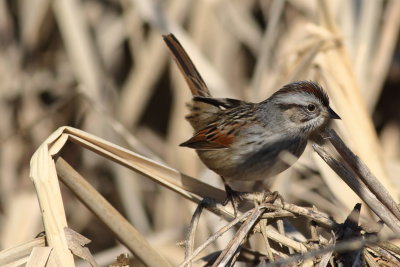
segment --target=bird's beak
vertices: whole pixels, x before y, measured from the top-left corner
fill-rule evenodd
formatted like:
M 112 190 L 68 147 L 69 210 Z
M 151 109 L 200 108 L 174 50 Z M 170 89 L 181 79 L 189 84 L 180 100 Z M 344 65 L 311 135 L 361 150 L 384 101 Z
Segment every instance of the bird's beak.
M 332 107 L 328 107 L 328 110 L 329 118 L 334 119 L 341 119 L 339 115 L 332 109 L 330 108 Z

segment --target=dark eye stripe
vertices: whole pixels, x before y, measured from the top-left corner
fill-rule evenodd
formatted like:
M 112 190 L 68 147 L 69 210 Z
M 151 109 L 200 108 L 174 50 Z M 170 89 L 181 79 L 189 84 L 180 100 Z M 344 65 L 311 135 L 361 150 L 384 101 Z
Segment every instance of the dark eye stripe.
M 295 107 L 303 107 L 303 105 L 297 104 L 293 104 L 279 103 L 278 106 L 283 109 L 289 109 Z

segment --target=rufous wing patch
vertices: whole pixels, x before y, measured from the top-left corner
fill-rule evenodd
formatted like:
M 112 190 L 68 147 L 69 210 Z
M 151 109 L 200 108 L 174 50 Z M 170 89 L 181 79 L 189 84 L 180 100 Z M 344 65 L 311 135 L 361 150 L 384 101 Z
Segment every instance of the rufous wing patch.
M 208 127 L 198 132 L 191 138 L 185 142 L 179 145 L 184 146 L 200 150 L 225 149 L 230 147 L 234 140 L 234 135 L 228 133 L 228 131 L 223 129 L 221 130 L 214 126 Z

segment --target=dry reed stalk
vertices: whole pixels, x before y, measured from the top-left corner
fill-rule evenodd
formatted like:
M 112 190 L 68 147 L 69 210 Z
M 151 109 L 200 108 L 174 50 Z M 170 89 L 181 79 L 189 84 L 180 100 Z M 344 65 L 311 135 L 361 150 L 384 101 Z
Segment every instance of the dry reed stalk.
M 349 106 L 353 107 L 358 108 L 358 105 L 349 104 L 349 103 L 344 104 L 343 102 L 345 98 L 342 93 L 339 98 L 334 94 L 338 94 L 343 90 L 336 85 L 331 91 L 332 83 L 336 83 L 342 79 L 348 79 L 343 73 L 337 70 L 344 69 L 348 70 L 348 59 L 346 59 L 337 55 L 331 57 L 332 60 L 343 59 L 342 63 L 338 62 L 331 62 L 330 70 L 327 69 L 326 61 L 320 61 L 324 58 L 321 57 L 322 53 L 324 55 L 333 50 L 341 51 L 342 47 L 338 49 L 334 48 L 335 40 L 338 37 L 331 34 L 323 28 L 318 28 L 319 33 L 314 30 L 312 31 L 314 34 L 314 38 L 317 37 L 316 42 L 320 47 L 316 46 L 315 45 L 316 49 L 310 49 L 306 50 L 309 56 L 303 57 L 307 60 L 301 60 L 302 64 L 295 63 L 296 68 L 299 72 L 299 74 L 295 74 L 296 79 L 304 79 L 307 72 L 307 67 L 311 66 L 311 62 L 315 61 L 316 66 L 318 67 L 316 75 L 316 79 L 321 79 L 321 71 L 323 74 L 323 79 L 324 83 L 328 85 L 327 88 L 330 92 L 331 97 L 332 96 L 334 104 L 339 101 L 349 109 Z M 324 177 L 327 182 L 330 186 L 332 192 L 349 192 L 345 185 L 343 185 L 339 188 L 340 183 L 334 182 L 332 180 L 332 174 L 331 170 L 327 169 L 323 164 L 319 164 L 320 170 L 325 174 Z M 369 133 L 372 133 L 372 136 L 367 138 L 365 135 L 365 129 L 364 132 L 357 135 L 362 134 L 365 138 L 363 141 L 354 137 L 361 148 L 367 155 L 362 157 L 365 158 L 369 155 L 376 159 L 377 154 L 374 149 L 369 151 L 374 151 L 374 153 L 370 153 L 364 144 L 366 142 L 366 139 L 370 139 L 375 140 L 374 143 L 376 146 L 376 136 L 373 131 L 369 131 Z M 343 203 L 347 203 L 348 208 L 350 209 L 353 202 L 348 200 L 351 199 L 356 200 L 355 196 L 348 198 L 352 195 L 348 193 L 346 194 L 337 194 L 337 197 L 342 200 Z M 346 127 L 351 124 L 352 126 L 357 125 L 354 123 L 363 121 L 367 118 L 368 119 L 365 111 L 362 119 L 354 119 L 359 116 L 352 116 L 352 123 L 346 123 Z M 331 78 L 327 81 L 325 74 L 328 73 L 331 75 L 334 74 L 336 78 Z M 338 108 L 340 114 L 347 114 L 351 111 L 346 110 L 342 112 L 341 109 L 341 105 Z M 328 27 L 331 27 L 335 24 L 333 19 L 330 19 L 329 23 L 324 23 L 332 25 Z M 341 86 L 345 84 L 349 85 L 352 82 L 347 80 L 346 82 L 340 82 Z M 325 8 L 325 14 L 329 14 L 333 10 Z M 345 67 L 336 67 L 343 63 Z M 326 19 L 327 15 L 321 16 Z M 361 99 L 358 93 L 358 99 Z M 300 30 L 297 32 L 305 32 Z M 354 114 L 353 110 L 350 114 Z M 369 160 L 374 162 L 374 159 Z M 350 131 L 354 133 L 353 129 Z M 382 163 L 380 167 L 382 170 Z M 370 122 L 367 123 L 371 126 Z M 367 127 L 371 130 L 370 126 Z M 349 70 L 348 73 L 352 73 Z M 308 27 L 310 30 L 312 29 Z M 284 80 L 287 78 L 283 78 Z M 350 100 L 354 102 L 354 100 Z M 328 18 L 329 21 L 329 15 Z
M 389 226 L 391 230 L 397 233 L 400 233 L 400 227 L 399 220 L 391 213 L 389 209 L 382 204 L 373 193 L 369 190 L 365 184 L 358 180 L 346 166 L 337 161 L 322 148 L 314 143 L 313 148 L 320 156 L 346 183 L 362 200 L 366 202 L 369 207 Z
M 171 120 L 167 131 L 165 149 L 165 159 L 169 166 L 174 166 L 181 171 L 191 176 L 195 177 L 198 175 L 200 166 L 197 158 L 194 152 L 189 150 L 180 148 L 176 149 L 181 141 L 191 134 L 192 130 L 185 120 L 180 115 L 186 113 L 186 103 L 191 97 L 188 89 L 183 87 L 186 86 L 181 79 L 180 74 L 178 74 L 176 70 L 172 70 L 170 75 L 173 85 L 173 97 L 171 111 Z M 161 229 L 168 228 L 173 228 L 175 225 L 183 223 L 185 220 L 184 216 L 176 216 L 176 214 L 168 212 L 173 209 L 178 206 L 179 206 L 188 213 L 190 213 L 194 206 L 189 203 L 185 203 L 182 205 L 181 199 L 176 197 L 171 197 L 171 192 L 164 190 L 162 190 L 159 197 L 165 199 L 159 202 L 157 217 L 158 220 L 157 227 Z M 201 225 L 202 231 L 206 231 L 203 224 Z
M 49 198 L 42 194 L 43 190 L 43 185 L 38 181 L 39 177 L 47 180 L 51 184 L 55 185 L 56 181 L 50 181 L 57 177 L 51 176 L 46 176 L 46 172 L 41 176 L 37 176 L 35 163 L 39 161 L 39 155 L 43 154 L 42 158 L 46 157 L 50 154 L 54 155 L 60 150 L 65 142 L 69 139 L 105 156 L 109 157 L 124 165 L 133 168 L 167 186 L 175 191 L 180 193 L 196 202 L 200 202 L 200 198 L 197 196 L 182 189 L 185 188 L 190 188 L 195 192 L 201 192 L 202 195 L 206 192 L 217 199 L 223 199 L 222 193 L 218 190 L 212 188 L 193 179 L 180 174 L 173 170 L 160 164 L 147 160 L 143 161 L 144 158 L 136 156 L 130 152 L 90 135 L 78 130 L 70 128 L 61 128 L 49 137 L 34 156 L 32 160 L 32 172 L 31 176 L 35 183 L 43 213 L 43 217 L 46 231 L 52 230 L 53 232 L 47 237 L 50 245 L 62 252 L 62 247 L 59 243 L 64 244 L 55 239 L 65 236 L 59 232 L 57 233 L 54 228 L 56 224 L 62 225 L 61 216 L 55 218 L 49 217 L 45 214 L 53 214 L 53 210 L 63 204 L 55 201 L 49 202 Z M 49 173 L 55 173 L 54 164 L 51 159 L 46 159 L 49 165 L 44 167 L 42 162 L 40 170 L 45 170 Z M 60 215 L 63 214 L 63 210 L 58 208 L 56 213 Z M 226 212 L 222 205 L 218 212 Z M 77 186 L 76 190 L 80 188 L 87 188 L 87 186 Z M 59 192 L 59 190 L 54 189 L 53 194 Z M 49 146 L 49 150 L 43 151 L 41 151 Z M 58 199 L 54 195 L 53 200 Z M 136 163 L 131 162 L 133 159 Z M 182 178 L 181 183 L 178 182 Z M 67 226 L 65 224 L 62 229 Z
M 49 184 L 43 185 L 39 183 L 39 179 L 46 179 L 50 185 L 56 185 L 57 178 L 52 175 L 48 175 L 48 173 L 55 174 L 55 166 L 51 159 L 46 157 L 50 154 L 49 153 L 53 155 L 59 153 L 58 152 L 69 138 L 75 142 L 77 142 L 101 154 L 110 156 L 114 154 L 113 158 L 121 163 L 124 163 L 133 166 L 126 157 L 131 153 L 106 142 L 102 142 L 101 139 L 95 138 L 81 131 L 70 128 L 61 128 L 53 134 L 44 143 L 32 159 L 32 170 L 31 177 L 35 183 L 42 209 L 44 222 L 46 231 L 52 231 L 52 235 L 50 233 L 46 236 L 50 245 L 61 252 L 56 257 L 56 261 L 65 260 L 65 256 L 61 254 L 63 251 L 62 244 L 66 245 L 66 243 L 61 243 L 57 238 L 65 239 L 64 234 L 55 230 L 56 225 L 62 225 L 62 220 L 63 208 L 58 208 L 63 203 L 52 201 L 41 192 L 47 192 L 42 188 Z M 112 212 L 106 212 L 106 210 L 102 209 L 103 212 L 96 208 L 101 203 L 105 203 L 104 200 L 101 200 L 93 188 L 90 193 L 87 194 L 82 190 L 90 188 L 88 184 L 81 184 L 85 181 L 79 179 L 79 183 L 66 182 L 70 188 L 73 188 L 74 192 L 78 191 L 79 196 L 85 200 L 84 202 L 92 208 L 98 216 L 109 216 L 103 219 L 104 221 L 111 222 L 118 217 L 123 224 L 118 226 L 115 221 L 108 225 L 119 233 L 120 239 L 121 238 L 133 246 L 133 248 L 130 246 L 135 253 L 139 253 L 140 258 L 152 266 L 159 266 L 156 261 L 160 262 L 161 258 L 155 256 L 149 257 L 150 250 L 150 246 L 144 246 L 143 242 L 139 242 L 138 235 L 133 239 L 125 240 L 131 235 L 128 233 L 134 233 L 133 228 L 129 228 L 129 224 L 123 220 L 121 216 L 117 214 L 115 210 Z M 170 179 L 172 174 L 175 180 L 179 174 L 168 168 L 154 162 L 153 163 L 149 161 L 150 165 L 153 165 L 153 167 L 145 167 L 140 170 L 144 173 L 147 173 L 147 175 L 154 176 L 154 166 L 158 165 L 160 169 L 165 174 L 158 174 L 162 176 L 169 175 L 169 185 L 183 193 L 183 191 L 172 184 L 177 182 Z M 39 167 L 35 165 L 40 159 L 39 155 L 44 155 L 40 157 L 47 159 L 47 166 L 43 166 L 43 159 L 41 161 L 41 177 L 35 170 Z M 46 214 L 54 214 L 56 208 L 59 215 L 57 218 L 48 217 Z M 89 196 L 93 197 L 96 195 L 97 200 L 88 202 L 92 198 L 84 197 L 85 196 Z M 126 230 L 129 231 L 122 235 L 116 229 Z M 52 188 L 53 194 L 59 192 L 59 189 Z M 108 203 L 107 210 L 113 210 L 111 206 Z M 62 229 L 67 228 L 66 221 Z M 57 195 L 54 195 L 53 201 L 57 199 Z M 62 177 L 68 177 L 63 174 L 65 171 L 61 173 Z M 137 243 L 130 243 L 135 239 Z M 142 161 L 139 156 L 136 160 Z M 42 151 L 48 147 L 49 150 Z M 141 244 L 138 248 L 136 244 Z M 166 267 L 165 262 L 162 265 Z M 42 170 L 46 170 L 45 174 Z M 186 192 L 185 196 L 189 196 Z M 75 172 L 75 177 L 78 177 Z M 189 197 L 194 198 L 194 195 Z M 155 261 L 153 264 L 151 260 Z M 187 181 L 188 177 L 184 180 Z M 213 192 L 219 192 L 214 190 Z M 56 179 L 55 181 L 51 179 Z
M 33 236 L 37 235 L 38 231 L 42 226 L 40 222 L 41 220 L 41 216 L 39 212 L 39 206 L 37 202 L 37 195 L 32 192 L 21 192 L 10 195 L 7 199 L 10 203 L 6 212 L 7 216 L 7 220 L 2 224 L 1 237 L 1 246 L 5 248 L 12 247 L 16 244 L 20 244 L 29 239 Z M 28 222 L 22 228 L 21 226 L 21 222 Z
M 293 263 L 297 261 L 301 261 L 312 258 L 316 256 L 326 254 L 324 253 L 329 253 L 333 251 L 338 252 L 342 252 L 351 251 L 363 248 L 366 244 L 378 242 L 376 236 L 372 236 L 368 238 L 355 238 L 351 240 L 340 242 L 315 251 L 311 251 L 303 254 L 299 254 L 291 256 L 285 259 L 281 259 L 277 261 L 269 263 L 265 265 L 269 267 L 283 265 L 281 264 Z M 372 262 L 375 264 L 375 261 Z
M 388 72 L 392 60 L 391 58 L 394 53 L 397 35 L 396 34 L 400 28 L 400 5 L 399 1 L 391 0 L 387 4 L 382 15 L 383 24 L 380 30 L 379 42 L 376 46 L 376 51 L 372 56 L 371 63 L 369 64 L 370 68 L 368 75 L 370 77 L 365 85 L 366 88 L 363 91 L 370 112 L 376 105 L 380 93 L 383 88 L 384 80 Z
M 170 266 L 168 262 L 163 259 L 147 242 L 127 220 L 110 204 L 81 176 L 60 157 L 56 161 L 57 174 L 72 192 L 73 191 L 80 200 L 98 217 L 109 227 L 120 241 L 129 248 L 132 253 L 139 258 L 142 262 L 148 266 Z
M 45 238 L 46 237 L 42 236 L 31 241 L 27 242 L 15 247 L 6 249 L 0 252 L 0 265 L 3 266 L 15 264 L 13 265 L 16 266 L 18 261 L 19 262 L 23 261 L 22 262 L 21 264 L 27 262 L 29 257 L 29 256 L 34 248 L 44 247 L 45 245 Z
M 30 177 L 34 183 L 42 214 L 43 221 L 46 234 L 46 239 L 49 246 L 53 248 L 52 253 L 58 266 L 73 266 L 74 262 L 73 257 L 68 247 L 67 241 L 63 229 L 67 227 L 67 223 L 62 198 L 56 172 L 55 172 L 53 160 L 51 157 L 51 153 L 48 149 L 50 144 L 57 140 L 58 135 L 51 135 L 35 153 L 31 160 L 31 168 Z
M 101 103 L 105 107 L 102 93 L 103 85 L 103 72 L 98 58 L 95 54 L 96 49 L 92 41 L 89 37 L 89 27 L 83 13 L 82 4 L 76 0 L 58 0 L 53 2 L 53 9 L 59 25 L 69 57 L 73 65 L 73 68 L 76 76 L 84 88 L 84 93 L 88 95 L 93 101 Z
M 327 137 L 332 144 L 342 157 L 359 177 L 385 206 L 390 210 L 400 223 L 400 211 L 399 206 L 387 190 L 378 180 L 371 172 L 367 166 L 347 147 L 334 130 L 330 130 Z
M 127 254 L 129 253 L 129 250 L 125 247 L 121 245 L 117 245 L 109 249 L 104 250 L 96 254 L 94 254 L 94 258 L 95 258 L 97 263 L 99 266 L 103 266 L 108 265 L 116 259 L 116 255 Z M 87 266 L 87 262 L 83 260 L 77 260 L 75 266 L 78 267 L 85 267 Z
M 154 179 L 157 175 L 153 168 L 156 167 L 164 172 L 172 174 L 166 168 L 148 161 L 148 159 L 146 164 L 151 164 L 148 166 L 152 166 L 153 170 L 149 169 L 148 171 L 139 167 L 137 163 L 144 160 L 137 161 L 141 157 L 135 156 L 137 164 L 129 164 L 129 158 L 133 159 L 134 154 L 129 152 L 109 143 L 102 141 L 98 138 L 72 128 L 61 128 L 56 132 L 46 141 L 42 147 L 46 148 L 48 144 L 53 144 L 49 149 L 48 153 L 51 155 L 58 153 L 59 150 L 68 139 L 85 146 L 90 149 L 96 152 L 109 157 L 118 162 L 122 163 L 142 172 L 153 178 Z M 88 185 L 82 186 L 75 186 L 73 183 L 67 182 L 68 186 L 76 192 L 80 192 L 84 188 L 88 188 Z M 290 243 L 290 239 L 284 240 L 278 238 L 276 241 Z M 103 216 L 108 212 L 103 212 L 95 211 L 99 216 Z M 161 182 L 166 185 L 164 176 L 163 181 L 156 178 L 157 182 Z M 59 174 L 65 179 L 66 175 L 62 172 Z M 81 198 L 87 198 L 82 195 L 84 193 L 78 193 Z M 391 227 L 394 225 L 387 221 L 382 217 Z M 269 238 L 274 239 L 273 235 L 269 233 Z M 46 217 L 44 215 L 44 222 L 48 224 Z M 197 202 L 197 200 L 192 195 L 191 199 Z M 36 177 L 33 173 L 32 177 L 35 182 Z M 40 195 L 40 186 L 37 186 L 38 192 Z M 33 165 L 37 156 L 32 159 Z M 40 202 L 42 207 L 47 203 Z M 115 214 L 109 218 L 115 219 Z M 91 202 L 94 203 L 99 203 L 99 200 Z M 127 236 L 127 234 L 119 236 L 121 237 Z M 379 216 L 383 214 L 378 211 Z M 178 192 L 177 187 L 174 190 Z M 127 227 L 118 227 L 122 229 Z M 137 253 L 136 249 L 132 250 Z M 173 188 L 170 184 L 169 188 Z M 85 201 L 87 205 L 89 201 Z M 91 209 L 95 209 L 92 205 Z M 43 209 L 46 211 L 47 207 Z M 59 169 L 60 172 L 63 169 Z M 91 192 L 94 192 L 93 188 Z M 297 246 L 291 246 L 294 248 Z M 50 155 L 48 154 L 44 153 L 46 155 Z
M 342 114 L 352 114 L 350 123 L 346 117 L 345 120 L 346 128 L 353 127 L 358 129 L 349 130 L 350 134 L 349 140 L 354 139 L 356 149 L 372 168 L 374 173 L 381 179 L 385 186 L 389 188 L 394 196 L 398 195 L 386 176 L 381 157 L 376 135 L 372 129 L 370 121 L 364 104 L 359 104 L 363 101 L 355 84 L 356 76 L 352 74 L 350 60 L 341 45 L 335 46 L 338 37 L 340 42 L 344 42 L 354 45 L 355 40 L 349 40 L 350 36 L 338 34 L 337 26 L 335 20 L 330 18 L 332 13 L 339 12 L 341 9 L 334 10 L 332 3 L 321 5 L 325 2 L 321 1 L 319 10 L 320 16 L 324 22 L 318 30 L 320 32 L 310 31 L 308 34 L 314 37 L 316 45 L 306 49 L 300 56 L 298 61 L 295 65 L 294 70 L 289 70 L 290 76 L 287 75 L 281 78 L 285 81 L 303 79 L 311 76 L 306 74 L 313 71 L 313 64 L 319 68 L 316 78 L 323 81 L 327 86 L 334 103 L 338 102 L 339 110 L 344 107 L 343 111 L 338 111 Z M 378 8 L 374 10 L 368 7 L 366 8 L 373 11 L 363 15 L 363 19 L 368 19 L 372 16 L 381 16 Z M 294 45 L 299 47 L 299 44 L 295 37 L 289 40 L 294 43 L 289 50 L 295 51 Z M 300 26 L 296 32 L 300 36 L 302 32 L 303 38 L 301 45 L 307 41 L 304 38 L 304 30 L 299 30 L 303 27 Z M 375 34 L 373 29 L 368 29 L 363 36 L 369 36 L 370 41 L 372 34 Z M 358 62 L 365 60 L 367 54 L 364 53 L 359 56 Z M 343 186 L 339 189 L 332 186 L 332 192 L 342 192 Z M 347 20 L 346 29 L 354 25 L 353 21 Z M 347 196 L 336 196 L 342 199 L 344 203 L 351 203 L 351 201 L 346 201 Z M 396 20 L 391 19 L 387 21 L 395 28 Z M 273 80 L 277 75 L 277 71 L 273 72 L 269 75 Z M 331 54 L 329 62 L 324 59 L 326 54 Z M 291 27 L 302 23 L 294 20 Z M 365 146 L 366 143 L 372 144 L 374 148 L 370 150 L 370 146 Z M 328 174 L 325 176 L 328 181 L 332 175 Z M 335 76 L 328 79 L 326 73 Z M 390 50 L 386 50 L 383 53 L 391 54 Z M 290 32 L 285 32 L 282 36 L 289 35 Z M 355 13 L 347 13 L 349 17 Z M 349 91 L 345 93 L 339 93 L 344 90 Z M 312 28 L 303 26 L 307 30 Z M 364 64 L 364 66 L 370 66 L 370 64 Z M 322 168 L 323 172 L 329 173 Z M 388 44 L 395 43 L 389 41 Z M 349 0 L 346 4 L 350 5 Z M 366 72 L 365 68 L 362 72 Z M 349 97 L 349 100 L 344 100 Z M 394 29 L 389 27 L 387 29 Z
M 251 87 L 254 91 L 254 95 L 259 99 L 259 94 L 263 73 L 267 63 L 268 65 L 271 60 L 271 53 L 272 47 L 276 41 L 278 33 L 278 27 L 279 21 L 284 9 L 285 1 L 281 0 L 275 0 L 272 4 L 269 11 L 268 22 L 268 26 L 265 32 L 260 45 L 260 51 L 259 56 L 252 79 L 251 83 Z
M 239 3 L 234 4 L 230 1 L 224 1 L 219 2 L 215 12 L 221 13 L 219 17 L 218 17 L 225 28 L 229 30 L 238 41 L 245 44 L 254 54 L 258 54 L 260 47 L 261 40 L 262 36 L 261 30 L 250 13 L 251 6 L 250 1 Z M 247 6 L 243 6 L 243 5 L 247 3 Z M 237 4 L 243 4 L 240 6 Z
M 183 181 L 190 181 L 197 186 L 188 186 L 184 183 L 179 183 L 179 179 L 182 179 L 183 175 L 177 173 L 173 170 L 151 161 L 119 147 L 79 130 L 66 127 L 61 128 L 48 138 L 39 150 L 45 156 L 58 154 L 64 143 L 68 140 L 72 141 L 128 167 L 140 172 L 169 188 L 200 204 L 200 199 L 192 193 L 183 189 L 186 188 L 193 192 L 197 192 L 204 197 L 207 193 L 217 199 L 222 199 L 218 190 L 187 177 Z M 112 210 L 111 206 L 99 198 L 97 193 L 81 178 L 74 182 L 67 177 L 80 177 L 77 173 L 67 171 L 65 163 L 62 163 L 59 158 L 57 165 L 57 169 L 63 180 L 93 211 L 106 222 L 115 221 L 109 225 L 122 240 L 134 232 L 131 228 L 127 233 L 123 234 L 117 230 L 129 229 L 130 225 L 126 222 L 122 225 L 118 226 L 117 222 L 125 220 L 114 211 L 111 214 L 99 206 L 108 205 L 107 210 Z M 278 242 L 284 243 L 296 250 L 297 245 L 290 245 L 292 241 L 277 233 L 266 231 L 268 237 Z M 52 219 L 45 216 L 49 204 L 46 198 L 39 198 L 44 214 L 43 218 L 46 225 L 52 225 Z M 220 215 L 224 215 L 225 207 L 214 207 L 208 205 L 204 206 Z M 49 173 L 55 173 L 53 160 L 47 160 L 50 164 L 46 168 Z M 38 151 L 32 159 L 32 169 L 35 170 L 35 163 L 38 159 Z M 143 259 L 140 249 L 128 245 L 135 253 L 139 253 L 139 257 Z M 290 208 L 290 204 L 285 204 L 284 208 L 288 208 L 293 212 L 298 212 L 296 207 Z M 37 182 L 37 177 L 33 171 L 32 179 Z M 37 186 L 38 194 L 40 194 L 41 186 Z M 58 244 L 53 241 L 49 240 L 51 244 Z M 84 193 L 89 188 L 91 192 Z M 144 253 L 150 253 L 146 248 Z M 313 216 L 313 220 L 320 220 Z M 95 195 L 97 200 L 92 200 Z M 310 214 L 308 211 L 303 214 Z M 199 187 L 204 188 L 199 191 Z M 129 245 L 129 240 L 125 241 Z M 46 149 L 46 153 L 42 149 Z M 137 238 L 134 238 L 140 243 Z M 121 219 L 116 220 L 117 217 Z M 229 214 L 225 213 L 225 216 Z
M 383 162 L 382 155 L 379 143 L 365 104 L 353 73 L 349 57 L 343 46 L 339 44 L 336 48 L 330 49 L 324 51 L 324 62 L 321 69 L 330 94 L 342 117 L 343 122 L 346 128 L 346 132 L 352 142 L 354 148 L 361 157 L 371 169 L 374 174 L 379 177 L 380 181 L 397 200 L 399 196 L 396 189 L 391 186 L 391 182 L 388 180 L 386 171 Z M 319 6 L 322 16 L 321 24 L 333 34 L 337 36 L 338 32 L 337 27 L 331 14 L 331 10 L 328 9 L 326 1 L 319 1 Z
M 221 267 L 231 265 L 235 262 L 239 252 L 239 246 L 244 243 L 253 227 L 262 215 L 265 209 L 264 207 L 258 207 L 254 209 L 254 210 L 240 227 L 235 236 L 231 240 L 213 264 L 213 267 Z
M 343 210 L 339 215 L 338 213 L 339 218 L 344 218 L 345 215 L 343 211 L 344 211 L 350 212 L 351 208 L 351 203 L 358 203 L 360 200 L 356 193 L 353 192 L 350 187 L 348 187 L 332 169 L 316 154 L 314 154 L 313 157 L 320 171 L 324 181 L 328 186 L 338 200 L 342 203 Z
M 133 174 L 126 169 L 116 168 L 115 172 L 118 173 L 120 178 L 117 179 L 117 188 L 119 193 L 120 191 L 121 201 L 127 218 L 142 234 L 147 235 L 152 232 L 150 222 L 146 215 L 146 212 L 142 201 L 143 197 L 143 193 L 139 190 L 141 187 L 140 178 L 143 178 L 138 174 Z
M 60 140 L 59 142 L 65 142 L 66 138 L 75 143 L 83 146 L 95 152 L 120 164 L 136 171 L 163 185 L 189 199 L 198 204 L 201 200 L 198 196 L 209 197 L 221 202 L 225 199 L 225 195 L 222 190 L 217 189 L 194 179 L 179 172 L 171 168 L 144 157 L 106 141 L 80 130 L 69 127 L 61 127 L 52 136 L 59 136 Z M 228 208 L 223 208 L 219 210 L 227 215 L 230 213 Z M 194 193 L 188 193 L 185 189 L 189 190 Z M 60 146 L 54 149 L 60 149 Z
M 52 249 L 51 247 L 34 247 L 29 257 L 26 267 L 45 266 L 46 266 L 47 263 L 51 253 Z
M 193 133 L 190 125 L 179 115 L 187 113 L 186 103 L 191 99 L 191 95 L 179 72 L 175 68 L 171 72 L 172 84 L 174 84 L 174 89 L 173 94 L 174 96 L 171 114 L 172 116 L 167 135 L 167 144 L 166 155 L 167 161 L 170 165 L 180 169 L 184 172 L 194 176 L 199 173 L 199 166 L 197 157 L 194 152 L 187 149 L 181 148 L 174 149 L 184 140 Z M 179 154 L 175 155 L 178 150 Z
M 24 16 L 21 17 L 21 25 L 22 33 L 21 31 L 22 42 L 28 47 L 32 50 L 36 49 L 43 41 L 49 33 L 49 28 L 45 28 L 51 25 L 51 20 L 50 22 L 51 14 L 51 1 L 47 0 L 35 0 L 29 3 L 27 2 L 21 3 L 21 9 L 23 9 Z
M 358 86 L 362 92 L 369 87 L 367 85 L 370 80 L 368 76 L 369 74 L 369 64 L 371 57 L 372 51 L 374 44 L 374 40 L 377 35 L 378 30 L 379 26 L 379 22 L 382 11 L 383 6 L 377 1 L 365 1 L 360 7 L 360 16 L 357 27 L 359 30 L 354 34 L 356 34 L 354 38 L 355 44 L 354 53 L 354 74 L 357 79 Z M 369 89 L 375 89 L 374 87 Z
M 132 70 L 125 84 L 122 89 L 120 101 L 120 105 L 118 107 L 118 118 L 126 125 L 136 125 L 140 117 L 143 113 L 145 106 L 152 94 L 157 77 L 161 75 L 167 60 L 167 59 L 163 44 L 159 40 L 160 33 L 153 30 L 145 42 L 145 44 L 141 44 L 137 60 L 137 67 Z M 150 4 L 139 0 L 147 7 L 141 9 L 139 5 L 139 14 L 155 26 L 161 26 L 159 25 L 154 25 L 158 21 L 160 15 L 163 19 L 166 14 L 157 14 L 156 6 Z M 168 13 L 170 14 L 174 21 L 178 22 L 184 19 L 185 13 L 185 6 L 179 1 L 173 1 L 173 4 L 169 8 Z M 145 9 L 151 12 L 150 13 L 146 13 Z M 168 27 L 169 23 L 165 22 Z

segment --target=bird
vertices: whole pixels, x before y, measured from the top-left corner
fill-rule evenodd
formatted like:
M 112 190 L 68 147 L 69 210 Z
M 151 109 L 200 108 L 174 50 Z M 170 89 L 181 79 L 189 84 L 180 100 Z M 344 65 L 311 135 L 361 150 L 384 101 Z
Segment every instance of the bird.
M 179 146 L 195 149 L 202 162 L 210 169 L 221 176 L 226 187 L 229 181 L 263 181 L 286 170 L 292 164 L 282 159 L 281 153 L 286 151 L 299 158 L 304 151 L 309 140 L 323 131 L 331 119 L 340 119 L 339 115 L 330 107 L 329 98 L 326 92 L 318 83 L 311 81 L 295 81 L 285 85 L 263 101 L 255 103 L 229 98 L 213 98 L 206 84 L 183 47 L 173 34 L 163 35 L 163 38 L 189 87 L 193 96 L 191 101 L 188 105 L 190 112 L 186 117 L 194 130 L 193 136 Z

